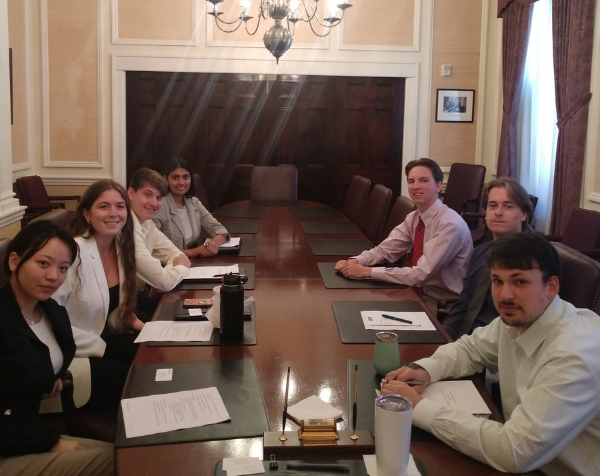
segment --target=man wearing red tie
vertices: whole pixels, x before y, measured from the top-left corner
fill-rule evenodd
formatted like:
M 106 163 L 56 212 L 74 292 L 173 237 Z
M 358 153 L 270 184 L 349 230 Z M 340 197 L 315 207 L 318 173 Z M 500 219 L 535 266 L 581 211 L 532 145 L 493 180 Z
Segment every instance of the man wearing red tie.
M 456 299 L 463 287 L 463 280 L 473 248 L 470 232 L 463 218 L 439 201 L 439 194 L 442 188 L 443 174 L 438 164 L 430 159 L 422 158 L 408 163 L 405 168 L 408 181 L 408 192 L 419 209 L 407 216 L 406 220 L 394 229 L 381 244 L 352 258 L 338 262 L 335 269 L 348 277 L 358 279 L 371 279 L 398 283 L 414 287 L 425 304 L 435 313 L 440 299 Z M 394 263 L 412 248 L 413 248 L 412 267 L 373 267 L 374 265 Z

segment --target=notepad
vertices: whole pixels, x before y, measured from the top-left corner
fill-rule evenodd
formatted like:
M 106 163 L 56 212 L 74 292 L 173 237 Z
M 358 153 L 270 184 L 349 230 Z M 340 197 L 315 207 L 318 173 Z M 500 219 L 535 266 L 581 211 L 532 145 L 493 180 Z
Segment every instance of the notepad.
M 153 321 L 145 324 L 134 343 L 147 342 L 206 342 L 210 341 L 214 328 L 214 326 L 208 321 L 177 322 L 173 321 Z

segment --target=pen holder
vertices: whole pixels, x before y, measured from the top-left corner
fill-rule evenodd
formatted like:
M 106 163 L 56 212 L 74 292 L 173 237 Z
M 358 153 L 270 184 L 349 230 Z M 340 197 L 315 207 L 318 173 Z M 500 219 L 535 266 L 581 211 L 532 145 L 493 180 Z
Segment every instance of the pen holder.
M 374 356 L 374 365 L 375 369 L 379 375 L 384 376 L 390 371 L 398 369 L 400 365 L 399 351 L 398 338 L 397 334 L 390 332 L 377 332 L 376 337 Z

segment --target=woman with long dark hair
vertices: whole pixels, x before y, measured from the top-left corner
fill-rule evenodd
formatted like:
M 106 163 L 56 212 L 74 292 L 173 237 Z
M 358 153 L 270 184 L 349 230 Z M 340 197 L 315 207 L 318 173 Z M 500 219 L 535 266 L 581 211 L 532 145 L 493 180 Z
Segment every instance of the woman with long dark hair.
M 49 297 L 64 281 L 77 254 L 77 244 L 68 234 L 49 221 L 41 221 L 25 227 L 11 242 L 3 266 L 10 280 L 0 291 L 0 382 L 0 474 L 7 475 L 69 474 L 74 475 L 108 475 L 114 472 L 113 448 L 111 444 L 92 440 L 61 437 L 55 429 L 45 428 L 39 416 L 40 400 L 58 395 L 62 388 L 61 378 L 71 363 L 75 352 L 75 345 L 67 311 Z
M 189 257 L 206 257 L 216 255 L 221 244 L 229 240 L 229 234 L 224 226 L 214 218 L 211 214 L 194 195 L 193 173 L 187 161 L 177 158 L 169 161 L 164 168 L 164 176 L 168 184 L 169 192 L 163 199 L 162 206 L 153 221 L 157 228 L 161 231 L 180 249 Z M 204 244 L 197 242 L 202 232 L 207 233 L 212 238 Z

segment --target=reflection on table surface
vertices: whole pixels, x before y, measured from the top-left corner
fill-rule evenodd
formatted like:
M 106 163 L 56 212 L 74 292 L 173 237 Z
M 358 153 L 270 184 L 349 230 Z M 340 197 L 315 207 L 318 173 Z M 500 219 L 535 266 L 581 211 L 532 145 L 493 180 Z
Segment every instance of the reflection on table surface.
M 261 219 L 258 233 L 245 237 L 257 239 L 257 257 L 218 256 L 195 261 L 203 263 L 235 263 L 252 262 L 256 264 L 256 289 L 245 293 L 255 297 L 258 346 L 186 347 L 149 347 L 141 343 L 134 364 L 254 358 L 272 432 L 280 430 L 287 366 L 291 367 L 289 402 L 293 404 L 311 395 L 316 395 L 345 412 L 343 422 L 338 423 L 338 430 L 348 429 L 346 373 L 348 359 L 373 359 L 373 344 L 341 344 L 331 305 L 331 301 L 385 301 L 404 300 L 419 301 L 412 289 L 324 289 L 316 262 L 336 261 L 347 256 L 313 256 L 308 241 L 309 237 L 303 232 L 300 219 L 294 217 L 286 207 L 267 207 Z M 262 456 L 262 438 L 241 439 L 117 449 L 117 470 L 120 475 L 146 474 L 151 475 L 213 475 L 215 464 L 224 457 Z M 411 453 L 423 463 L 428 476 L 477 474 L 482 475 L 504 474 L 459 453 L 443 443 L 415 441 L 411 446 Z M 436 350 L 438 344 L 408 344 L 399 346 L 401 361 L 410 361 L 429 356 Z M 212 291 L 180 291 L 164 294 L 162 303 L 193 297 L 210 298 Z M 356 239 L 356 235 L 310 235 L 310 238 L 343 238 Z M 250 202 L 238 202 L 228 207 L 250 207 Z M 297 425 L 289 419 L 285 430 L 297 429 Z M 309 202 L 301 202 L 304 207 L 321 207 Z M 491 409 L 493 405 L 484 391 L 484 398 Z M 310 219 L 348 221 L 344 218 Z M 500 418 L 494 408 L 493 418 Z

